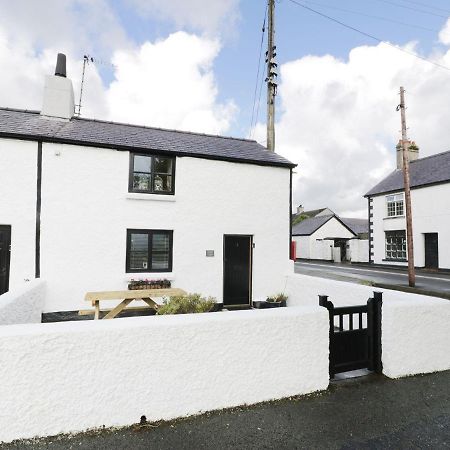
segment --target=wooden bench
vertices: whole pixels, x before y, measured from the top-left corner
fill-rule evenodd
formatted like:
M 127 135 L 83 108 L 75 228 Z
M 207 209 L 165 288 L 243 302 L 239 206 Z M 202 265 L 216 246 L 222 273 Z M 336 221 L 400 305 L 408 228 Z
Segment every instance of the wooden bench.
M 169 288 L 167 289 L 151 289 L 141 290 L 111 291 L 89 292 L 85 294 L 85 301 L 91 302 L 91 305 L 95 308 L 92 310 L 80 310 L 78 315 L 83 315 L 94 314 L 94 319 L 96 320 L 100 319 L 100 312 L 108 312 L 102 319 L 111 319 L 116 317 L 121 312 L 125 310 L 140 310 L 157 309 L 159 305 L 154 299 L 157 298 L 174 296 L 187 295 L 184 290 L 177 288 Z M 113 308 L 105 309 L 100 309 L 100 301 L 109 301 L 111 300 L 122 300 L 119 304 Z M 127 306 L 135 300 L 141 300 L 147 304 L 147 306 L 129 307 Z

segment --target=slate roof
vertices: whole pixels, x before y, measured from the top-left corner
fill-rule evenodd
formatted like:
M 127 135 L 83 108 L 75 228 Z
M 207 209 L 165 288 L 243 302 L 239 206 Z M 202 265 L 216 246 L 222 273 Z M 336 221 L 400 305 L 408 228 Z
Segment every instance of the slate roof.
M 312 217 L 304 220 L 297 224 L 292 227 L 292 236 L 307 236 L 312 234 L 333 217 L 336 217 L 333 215 L 328 215 L 324 216 Z
M 449 151 L 418 159 L 410 163 L 410 182 L 411 188 L 416 188 L 436 183 L 450 182 L 450 151 Z M 402 170 L 396 170 L 389 175 L 364 195 L 366 197 L 403 190 L 403 177 Z
M 341 221 L 356 234 L 358 235 L 360 234 L 364 234 L 369 232 L 369 224 L 367 219 L 350 218 L 346 218 L 340 217 Z
M 42 140 L 46 142 L 57 142 L 82 145 L 111 148 L 122 150 L 155 151 L 162 153 L 211 159 L 241 162 L 262 165 L 296 167 L 290 161 L 260 145 L 256 141 L 149 127 L 81 118 L 74 118 L 69 121 L 56 120 L 42 116 L 36 111 L 0 108 L 0 136 L 32 140 Z

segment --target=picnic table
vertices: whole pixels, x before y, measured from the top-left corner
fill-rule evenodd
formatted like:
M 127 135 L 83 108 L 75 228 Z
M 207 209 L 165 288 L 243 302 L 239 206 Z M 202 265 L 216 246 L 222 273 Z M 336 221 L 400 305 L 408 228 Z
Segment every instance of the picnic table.
M 121 312 L 125 310 L 140 310 L 157 309 L 159 305 L 154 298 L 168 297 L 172 296 L 187 295 L 184 290 L 177 288 L 167 288 L 165 289 L 152 289 L 136 290 L 88 292 L 85 296 L 85 300 L 91 303 L 95 310 L 80 310 L 78 314 L 83 315 L 94 314 L 94 319 L 99 320 L 101 312 L 108 312 L 102 319 L 113 319 Z M 113 300 L 114 301 L 121 300 L 121 302 L 113 308 L 109 308 L 105 309 L 100 307 L 100 302 Z M 135 307 L 129 307 L 128 305 L 135 300 L 142 300 L 147 306 Z

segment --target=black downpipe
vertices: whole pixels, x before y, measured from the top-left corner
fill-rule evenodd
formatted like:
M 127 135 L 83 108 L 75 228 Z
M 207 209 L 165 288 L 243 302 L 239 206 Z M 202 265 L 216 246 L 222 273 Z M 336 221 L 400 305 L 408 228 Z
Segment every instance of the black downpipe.
M 36 219 L 35 242 L 35 278 L 40 278 L 40 242 L 41 220 L 41 196 L 42 174 L 42 141 L 38 141 L 37 164 L 37 169 L 36 210 Z

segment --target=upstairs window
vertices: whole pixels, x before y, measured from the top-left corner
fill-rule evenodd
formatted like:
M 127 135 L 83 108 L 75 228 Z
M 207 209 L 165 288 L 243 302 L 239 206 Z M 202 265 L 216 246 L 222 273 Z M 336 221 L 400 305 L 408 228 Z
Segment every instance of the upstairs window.
M 151 272 L 172 272 L 173 232 L 168 230 L 153 230 L 133 229 L 127 231 L 127 240 L 126 273 Z
M 129 192 L 160 194 L 174 194 L 174 181 L 175 161 L 173 157 L 152 156 L 132 153 L 130 156 L 130 169 Z
M 386 198 L 387 212 L 387 216 L 390 217 L 403 216 L 404 214 L 404 203 L 403 194 L 397 194 L 393 195 L 388 195 Z
M 403 229 L 399 231 L 385 231 L 386 247 L 386 259 L 393 260 L 406 260 L 407 255 L 406 248 L 406 233 Z

